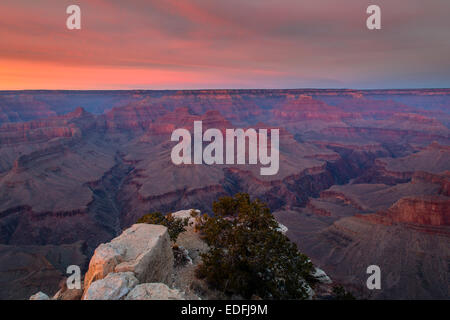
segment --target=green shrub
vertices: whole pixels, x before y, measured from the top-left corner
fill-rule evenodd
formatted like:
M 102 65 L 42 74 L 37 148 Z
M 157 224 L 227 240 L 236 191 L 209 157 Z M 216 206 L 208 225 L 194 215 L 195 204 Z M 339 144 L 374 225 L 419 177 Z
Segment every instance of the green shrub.
M 303 299 L 308 297 L 306 286 L 313 267 L 308 257 L 302 254 L 297 250 L 297 246 L 278 230 L 278 224 L 266 205 L 258 200 L 251 201 L 248 194 L 238 194 L 234 197 L 224 197 L 213 203 L 214 216 L 210 217 L 206 215 L 196 217 L 202 237 L 209 247 L 209 251 L 202 255 L 202 262 L 197 271 L 198 276 L 206 279 L 211 286 L 230 295 L 236 294 L 248 299 L 254 295 L 267 299 Z
M 337 285 L 332 288 L 333 295 L 333 299 L 336 300 L 355 300 L 356 298 L 342 286 L 341 285 Z
M 173 217 L 173 215 L 169 213 L 168 215 L 164 215 L 159 212 L 154 212 L 149 214 L 145 215 L 138 220 L 137 223 L 142 223 L 162 225 L 167 227 L 169 235 L 171 241 L 176 242 L 178 235 L 187 230 L 185 228 L 188 224 L 189 218 L 182 219 Z

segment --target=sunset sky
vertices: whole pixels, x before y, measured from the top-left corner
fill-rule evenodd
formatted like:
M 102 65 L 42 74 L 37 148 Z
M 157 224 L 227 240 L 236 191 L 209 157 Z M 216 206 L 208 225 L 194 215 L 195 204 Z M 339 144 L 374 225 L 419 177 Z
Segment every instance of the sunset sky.
M 218 88 L 413 88 L 450 87 L 450 0 L 313 0 L 186 0 L 132 0 L 128 1 L 120 0 L 0 0 L 0 90 L 23 89 L 185 89 Z M 72 32 L 66 28 L 66 7 L 72 4 L 80 5 L 82 12 L 82 30 Z M 378 4 L 382 10 L 382 30 L 371 31 L 366 28 L 366 9 L 369 4 Z

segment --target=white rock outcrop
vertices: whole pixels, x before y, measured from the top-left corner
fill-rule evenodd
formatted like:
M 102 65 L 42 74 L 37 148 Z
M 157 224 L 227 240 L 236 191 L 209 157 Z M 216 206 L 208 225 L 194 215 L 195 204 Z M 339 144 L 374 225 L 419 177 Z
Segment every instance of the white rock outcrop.
M 132 272 L 140 283 L 162 282 L 167 284 L 173 271 L 173 254 L 167 228 L 161 225 L 143 224 L 135 224 L 126 230 L 119 236 L 107 243 L 100 245 L 95 251 L 93 256 L 90 261 L 88 272 L 86 273 L 84 282 L 85 294 L 94 282 L 104 278 L 110 273 L 128 272 Z
M 186 210 L 182 210 L 172 213 L 172 216 L 176 218 L 181 219 L 189 218 L 188 224 L 195 224 L 195 217 L 194 219 L 191 215 L 191 212 L 192 210 L 199 214 L 201 213 L 200 210 L 193 209 L 190 209 Z
M 278 226 L 277 230 L 284 234 L 286 234 L 288 230 L 288 228 L 284 225 L 278 222 Z
M 28 299 L 30 300 L 50 300 L 50 297 L 46 294 L 40 291 L 40 292 L 37 293 L 33 295 Z
M 125 298 L 125 300 L 185 300 L 184 293 L 183 293 L 176 289 L 171 289 L 166 285 L 162 283 L 145 283 L 136 286 Z
M 329 277 L 323 270 L 316 267 L 314 273 L 313 271 L 312 276 L 318 280 L 319 282 L 323 283 L 328 284 L 332 283 L 332 281 Z
M 134 287 L 138 285 L 138 280 L 132 272 L 121 272 L 119 273 L 109 273 L 104 279 L 98 280 L 93 282 L 85 293 L 83 300 L 119 300 L 125 297 Z

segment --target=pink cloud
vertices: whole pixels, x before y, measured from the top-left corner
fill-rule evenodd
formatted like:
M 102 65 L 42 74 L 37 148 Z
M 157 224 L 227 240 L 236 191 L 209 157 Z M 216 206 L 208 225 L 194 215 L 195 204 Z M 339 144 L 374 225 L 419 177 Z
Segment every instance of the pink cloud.
M 417 83 L 415 75 L 420 74 L 424 85 L 450 86 L 450 63 L 442 58 L 450 55 L 448 36 L 450 21 L 446 15 L 450 8 L 450 3 L 437 0 L 425 2 L 417 0 L 408 1 L 408 5 L 395 1 L 377 0 L 382 8 L 383 28 L 380 32 L 371 32 L 365 29 L 365 8 L 370 1 L 350 0 L 344 4 L 331 0 L 315 1 L 284 0 L 280 1 L 263 0 L 251 2 L 232 0 L 228 1 L 194 0 L 145 1 L 83 0 L 78 1 L 82 9 L 83 27 L 82 31 L 69 31 L 65 29 L 65 1 L 47 0 L 36 2 L 21 0 L 4 0 L 0 5 L 0 89 L 11 88 L 11 84 L 28 88 L 58 85 L 68 87 L 75 84 L 62 75 L 64 68 L 77 76 L 77 85 L 89 89 L 93 72 L 108 70 L 104 77 L 96 78 L 96 87 L 109 88 L 114 78 L 114 87 L 138 85 L 155 88 L 196 86 L 275 87 L 319 86 L 374 87 L 386 85 L 400 87 Z M 18 67 L 13 81 L 7 81 L 13 66 Z M 49 77 L 42 78 L 42 73 L 53 70 Z M 134 71 L 137 79 L 131 79 Z M 152 76 L 152 82 L 144 79 Z

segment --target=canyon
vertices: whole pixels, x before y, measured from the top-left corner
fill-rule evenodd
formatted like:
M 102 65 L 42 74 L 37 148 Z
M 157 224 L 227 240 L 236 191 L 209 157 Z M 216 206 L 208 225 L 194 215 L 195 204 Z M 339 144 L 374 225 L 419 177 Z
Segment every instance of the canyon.
M 224 156 L 225 154 L 226 164 L 246 164 L 246 157 L 249 165 L 257 164 L 258 160 L 262 164 L 269 166 L 261 169 L 260 175 L 273 175 L 277 173 L 279 168 L 278 150 L 279 138 L 279 129 L 273 129 L 270 131 L 270 156 L 268 149 L 268 133 L 267 129 L 261 129 L 258 133 L 254 128 L 242 129 L 226 129 L 225 138 L 225 149 L 223 135 L 220 130 L 211 128 L 203 133 L 202 126 L 202 121 L 194 121 L 193 157 L 194 161 L 192 161 L 191 147 L 192 139 L 190 132 L 186 129 L 178 129 L 174 130 L 171 136 L 171 141 L 181 141 L 173 147 L 171 154 L 172 161 L 175 165 L 186 164 L 224 164 Z M 203 149 L 203 142 L 211 142 Z
M 67 265 L 76 264 L 86 273 L 89 261 L 98 245 L 110 241 L 136 222 L 141 216 L 151 211 L 172 212 L 187 208 L 195 208 L 210 213 L 213 201 L 222 196 L 245 192 L 267 203 L 277 219 L 288 228 L 287 236 L 320 268 L 359 297 L 371 299 L 449 299 L 450 219 L 450 89 L 390 90 L 339 90 L 293 89 L 286 90 L 88 91 L 0 91 L 0 284 L 0 299 L 25 299 L 38 291 L 56 292 L 60 281 L 64 278 Z M 176 165 L 171 161 L 171 150 L 177 143 L 170 140 L 172 132 L 179 127 L 194 132 L 194 121 L 202 121 L 203 130 L 237 128 L 279 129 L 279 171 L 273 175 L 260 175 L 262 164 Z M 382 275 L 382 290 L 369 290 L 365 287 L 366 267 L 372 264 L 380 265 Z

